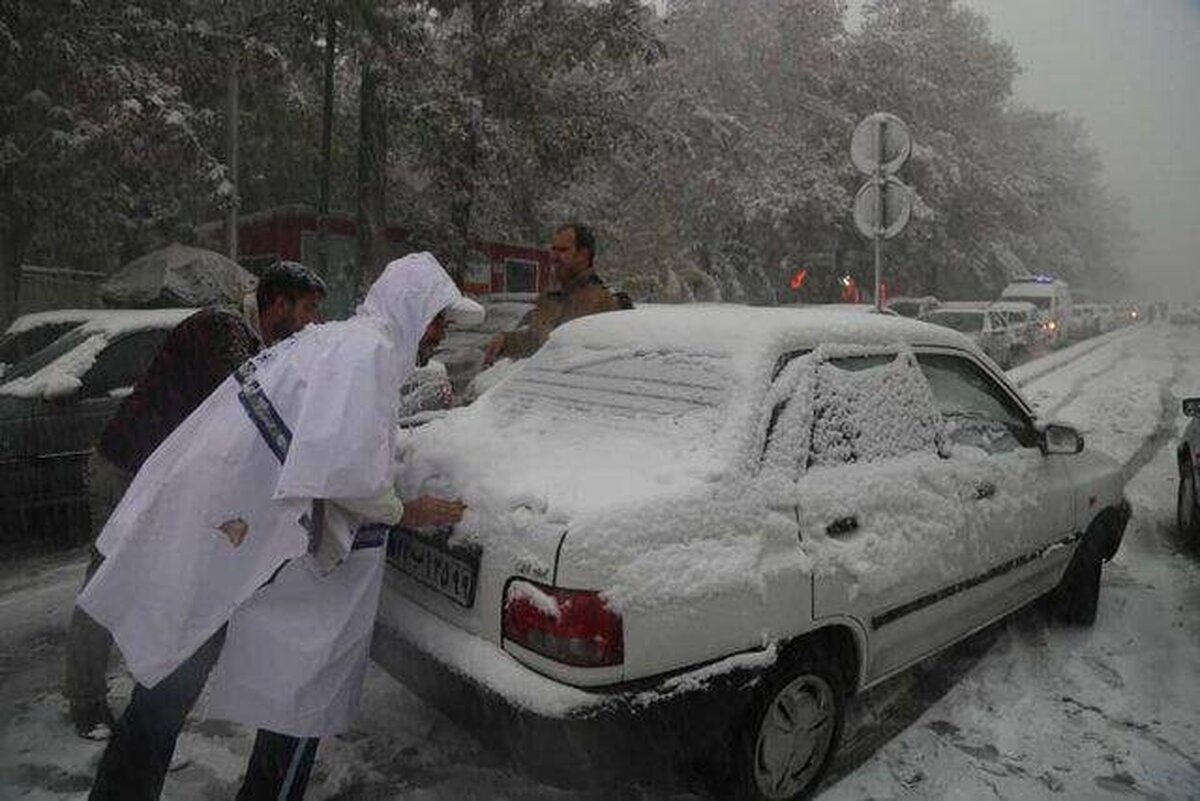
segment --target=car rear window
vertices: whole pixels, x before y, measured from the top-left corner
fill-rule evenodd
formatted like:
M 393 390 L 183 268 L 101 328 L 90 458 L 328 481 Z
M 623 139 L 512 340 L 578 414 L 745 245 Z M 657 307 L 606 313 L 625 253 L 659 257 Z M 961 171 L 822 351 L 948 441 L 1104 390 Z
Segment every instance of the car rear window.
M 521 412 L 536 408 L 550 415 L 587 413 L 593 417 L 619 419 L 689 417 L 711 418 L 713 427 L 720 425 L 720 411 L 726 403 L 731 386 L 729 361 L 727 357 L 672 351 L 642 350 L 603 350 L 573 347 L 550 347 L 542 350 L 507 381 L 496 389 L 494 401 L 512 411 Z

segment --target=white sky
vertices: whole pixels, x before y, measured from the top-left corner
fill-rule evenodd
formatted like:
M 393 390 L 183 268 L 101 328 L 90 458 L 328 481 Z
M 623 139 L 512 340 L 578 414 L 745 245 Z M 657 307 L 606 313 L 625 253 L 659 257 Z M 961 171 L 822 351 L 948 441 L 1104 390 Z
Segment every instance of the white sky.
M 1042 110 L 1064 110 L 1083 119 L 1103 159 L 1111 189 L 1131 200 L 1134 222 L 1143 237 L 1131 271 L 1147 295 L 1179 300 L 1200 300 L 1200 0 L 962 0 L 991 19 L 994 34 L 1014 47 L 1024 71 L 1014 86 L 1018 99 Z

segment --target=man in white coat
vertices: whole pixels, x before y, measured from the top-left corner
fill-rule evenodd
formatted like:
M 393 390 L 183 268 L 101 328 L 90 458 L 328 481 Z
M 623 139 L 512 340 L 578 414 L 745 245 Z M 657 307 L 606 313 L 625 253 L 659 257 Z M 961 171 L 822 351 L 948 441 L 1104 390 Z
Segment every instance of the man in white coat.
M 80 607 L 111 632 L 138 684 L 102 758 L 90 798 L 153 799 L 159 796 L 177 736 L 215 664 L 209 715 L 260 729 L 238 799 L 302 797 L 319 738 L 345 730 L 355 716 L 379 594 L 387 527 L 451 526 L 462 518 L 461 502 L 427 495 L 401 504 L 392 487 L 392 465 L 399 386 L 413 369 L 419 346 L 441 338 L 447 319 L 481 319 L 483 309 L 463 296 L 432 255 L 420 252 L 389 263 L 352 319 L 309 327 L 249 360 L 211 394 L 147 459 L 95 543 L 106 560 L 77 600 Z

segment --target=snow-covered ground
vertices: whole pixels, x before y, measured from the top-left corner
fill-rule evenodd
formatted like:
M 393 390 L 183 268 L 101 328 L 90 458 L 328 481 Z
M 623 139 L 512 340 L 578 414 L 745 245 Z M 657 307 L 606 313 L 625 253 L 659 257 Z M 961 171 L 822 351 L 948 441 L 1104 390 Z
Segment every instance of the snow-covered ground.
M 1034 610 L 1023 612 L 853 701 L 842 750 L 820 798 L 1200 798 L 1200 550 L 1181 543 L 1174 530 L 1174 445 L 1182 425 L 1177 398 L 1200 394 L 1200 343 L 1191 331 L 1146 325 L 1069 358 L 1053 353 L 1049 373 L 1028 364 L 1024 390 L 1043 418 L 1072 422 L 1084 431 L 1088 447 L 1104 449 L 1128 466 L 1134 512 L 1120 553 L 1105 571 L 1098 622 L 1092 629 L 1071 629 L 1048 623 Z M 65 620 L 84 568 L 81 554 L 0 565 L 0 798 L 63 799 L 84 797 L 101 747 L 73 736 L 59 690 Z M 612 791 L 570 792 L 538 785 L 481 749 L 468 733 L 446 720 L 374 667 L 367 678 L 364 714 L 353 732 L 322 742 L 309 798 L 467 799 L 472 798 L 597 799 L 612 797 Z M 181 750 L 192 762 L 168 777 L 165 799 L 232 798 L 250 746 L 250 735 L 238 727 L 196 719 L 181 738 Z M 697 798 L 693 792 L 627 791 L 629 798 Z M 114 669 L 114 705 L 119 709 L 128 695 L 129 680 Z

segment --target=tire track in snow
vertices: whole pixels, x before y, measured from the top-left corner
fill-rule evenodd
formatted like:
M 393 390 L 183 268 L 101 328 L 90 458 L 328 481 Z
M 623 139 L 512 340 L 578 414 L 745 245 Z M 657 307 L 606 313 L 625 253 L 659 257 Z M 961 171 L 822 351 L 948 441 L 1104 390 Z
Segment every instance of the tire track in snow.
M 1121 361 L 1129 357 L 1129 339 L 1123 339 L 1119 341 L 1120 347 L 1118 353 L 1112 362 L 1079 377 L 1071 386 L 1068 392 L 1040 415 L 1044 419 L 1049 420 L 1080 397 L 1087 385 L 1114 369 Z
M 1126 483 L 1155 457 L 1162 448 L 1176 436 L 1175 423 L 1177 414 L 1178 402 L 1173 390 L 1183 377 L 1184 354 L 1180 353 L 1178 348 L 1172 343 L 1172 371 L 1170 376 L 1159 381 L 1160 412 L 1158 424 L 1151 434 L 1133 454 L 1122 464 L 1122 483 Z

